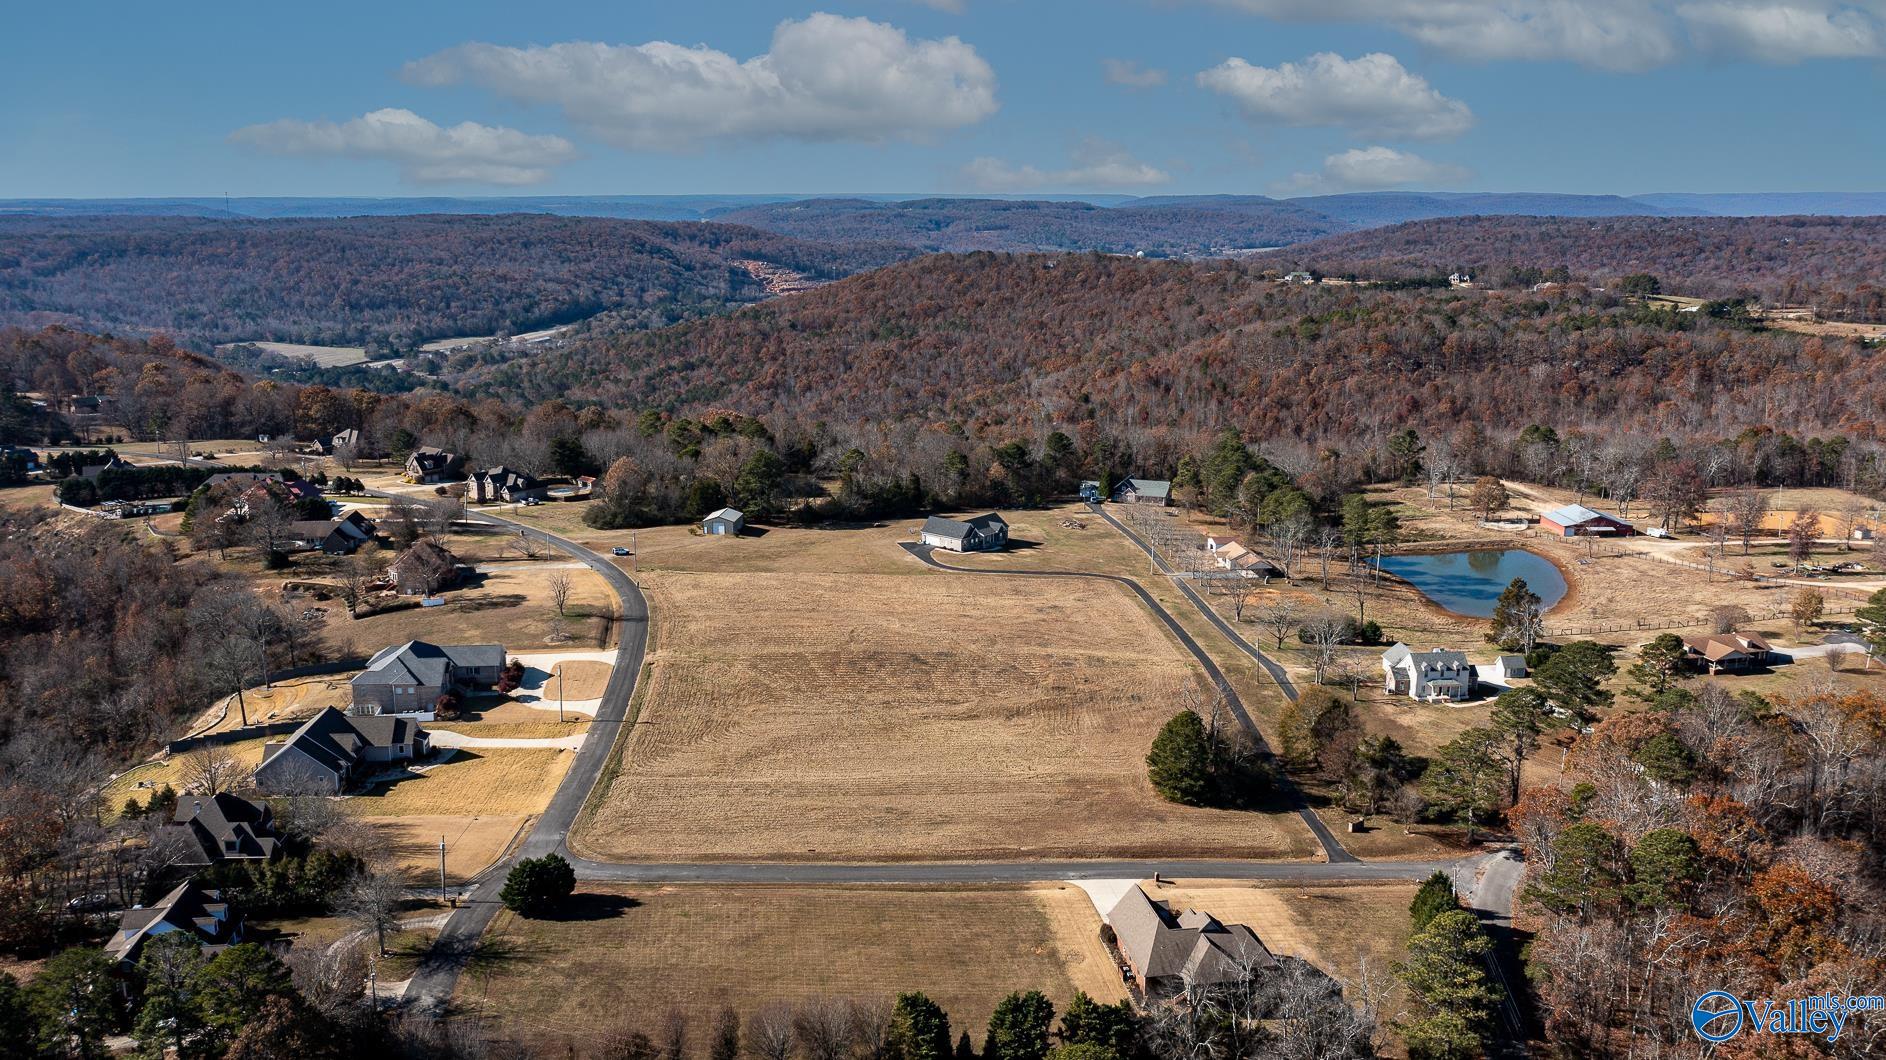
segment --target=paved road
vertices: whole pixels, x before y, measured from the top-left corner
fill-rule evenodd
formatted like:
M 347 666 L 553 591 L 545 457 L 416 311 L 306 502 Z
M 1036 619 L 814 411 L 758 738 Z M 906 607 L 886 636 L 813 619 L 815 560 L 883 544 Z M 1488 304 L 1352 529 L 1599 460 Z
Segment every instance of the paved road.
M 582 879 L 622 882 L 785 883 L 873 884 L 1030 883 L 1057 880 L 1148 879 L 1156 873 L 1168 878 L 1193 878 L 1317 882 L 1345 882 L 1424 879 L 1436 871 L 1454 871 L 1469 863 L 1445 861 L 1399 862 L 1386 861 L 1329 863 L 1320 861 L 1286 862 L 1162 860 L 866 863 L 845 864 L 776 862 L 752 863 L 618 864 L 573 860 Z
M 1125 576 L 1088 572 L 992 569 L 958 567 L 937 561 L 930 546 L 905 541 L 902 546 L 914 556 L 933 567 L 958 573 L 984 574 L 1021 577 L 1078 578 L 1112 581 L 1127 587 L 1153 612 L 1202 666 L 1232 712 L 1266 756 L 1271 756 L 1268 747 L 1237 693 L 1216 663 L 1181 624 L 1138 582 Z M 1281 791 L 1322 847 L 1327 861 L 1333 864 L 1356 863 L 1357 859 L 1345 849 L 1321 819 L 1310 807 L 1299 789 L 1279 772 Z
M 1192 602 L 1206 619 L 1219 629 L 1231 643 L 1262 667 L 1285 695 L 1293 701 L 1299 698 L 1299 694 L 1284 667 L 1252 645 L 1203 600 L 1194 589 L 1167 564 L 1148 543 L 1097 504 L 1090 502 L 1087 506 L 1146 553 L 1162 572 L 1173 578 L 1173 582 Z
M 515 860 L 566 851 L 567 834 L 608 759 L 627 714 L 646 650 L 648 613 L 646 601 L 634 581 L 608 559 L 576 543 L 488 512 L 477 512 L 470 517 L 530 533 L 589 566 L 605 579 L 620 599 L 617 660 L 584 743 L 549 804 L 511 856 L 484 871 L 466 900 L 451 914 L 428 955 L 420 963 L 405 993 L 422 1011 L 440 1012 L 449 1002 L 458 977 L 474 953 L 476 945 L 501 906 L 498 895 L 510 866 Z
M 1495 945 L 1486 958 L 1490 973 L 1505 993 L 1501 1009 L 1504 1052 L 1508 1055 L 1526 1056 L 1527 1026 L 1515 984 L 1521 982 L 1522 963 L 1519 940 L 1513 925 L 1513 908 L 1518 887 L 1524 876 L 1524 865 L 1515 851 L 1503 850 L 1475 863 L 1460 863 L 1453 869 L 1457 890 L 1480 917 Z

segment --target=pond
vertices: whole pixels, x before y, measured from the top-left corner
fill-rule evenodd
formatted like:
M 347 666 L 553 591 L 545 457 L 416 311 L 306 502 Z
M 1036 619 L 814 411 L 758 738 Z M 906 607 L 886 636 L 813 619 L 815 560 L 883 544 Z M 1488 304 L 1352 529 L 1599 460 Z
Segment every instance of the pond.
M 1478 551 L 1420 555 L 1392 555 L 1381 558 L 1380 568 L 1409 582 L 1433 603 L 1452 612 L 1476 618 L 1490 618 L 1499 595 L 1515 577 L 1524 579 L 1530 590 L 1541 598 L 1542 608 L 1549 609 L 1565 597 L 1568 587 L 1560 570 L 1546 558 L 1530 551 L 1516 550 Z

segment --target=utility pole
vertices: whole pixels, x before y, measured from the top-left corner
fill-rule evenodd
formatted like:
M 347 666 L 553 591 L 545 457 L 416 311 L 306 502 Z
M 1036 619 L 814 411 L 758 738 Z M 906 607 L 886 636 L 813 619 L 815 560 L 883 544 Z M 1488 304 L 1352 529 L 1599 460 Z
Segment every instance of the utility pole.
M 559 664 L 557 675 L 559 690 L 559 724 L 564 723 L 565 719 L 564 712 L 564 681 L 565 673 L 561 667 L 565 664 Z
M 369 956 L 370 1000 L 370 1010 L 377 1015 L 377 957 Z
M 440 900 L 442 904 L 446 902 L 446 845 L 445 838 L 442 834 L 439 843 Z

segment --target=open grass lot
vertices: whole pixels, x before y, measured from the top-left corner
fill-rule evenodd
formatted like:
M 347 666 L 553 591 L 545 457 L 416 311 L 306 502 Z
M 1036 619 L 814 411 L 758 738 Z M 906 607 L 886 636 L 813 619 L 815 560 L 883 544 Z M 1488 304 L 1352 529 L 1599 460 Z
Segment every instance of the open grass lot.
M 625 1022 L 653 1033 L 666 1010 L 675 1005 L 692 1018 L 698 1041 L 723 1003 L 749 1016 L 769 1002 L 829 997 L 891 1000 L 900 991 L 923 990 L 948 1011 L 954 1032 L 967 1031 L 978 1044 L 995 1003 L 1011 990 L 1040 989 L 1062 1008 L 1078 988 L 1108 1002 L 1125 996 L 1099 937 L 1100 920 L 1083 891 L 1061 883 L 1025 887 L 957 887 L 951 888 L 756 886 L 585 887 L 569 904 L 570 915 L 556 920 L 525 919 L 501 912 L 489 936 L 502 954 L 477 963 L 460 982 L 457 1003 L 513 1021 L 513 1028 L 550 1041 L 568 1035 L 580 1047 Z
M 422 815 L 368 819 L 368 825 L 383 835 L 392 864 L 415 886 L 436 886 L 438 882 L 438 843 L 442 837 L 446 844 L 446 873 L 448 885 L 459 886 L 496 861 L 521 832 L 529 816 L 516 814 L 482 815 Z
M 544 684 L 542 692 L 546 699 L 560 693 L 568 701 L 589 700 L 601 698 L 613 669 L 608 663 L 580 660 L 575 662 L 559 663 L 551 670 L 551 679 Z
M 47 484 L 9 487 L 0 490 L 0 509 L 15 510 L 41 509 L 53 506 L 57 502 L 54 495 L 55 486 Z
M 457 718 L 449 721 L 443 719 L 426 723 L 428 729 L 453 731 L 475 737 L 541 739 L 580 735 L 588 730 L 589 716 L 566 711 L 563 721 L 559 722 L 553 696 L 549 710 L 503 698 L 480 696 L 471 699 L 467 709 Z
M 628 738 L 622 771 L 604 784 L 576 831 L 575 845 L 600 857 L 872 859 L 1009 857 L 1200 856 L 1304 857 L 1313 851 L 1307 832 L 1288 816 L 1185 808 L 1157 799 L 1145 777 L 1144 757 L 1152 738 L 1199 679 L 1188 657 L 1125 589 L 1103 583 L 1006 580 L 931 572 L 900 552 L 905 574 L 649 574 L 657 647 L 639 721 Z M 895 547 L 868 531 L 855 538 L 860 547 Z
M 443 592 L 443 606 L 418 607 L 415 598 L 405 598 L 392 610 L 350 619 L 344 604 L 337 599 L 307 605 L 327 609 L 320 628 L 342 654 L 369 655 L 383 647 L 415 639 L 444 644 L 501 643 L 510 651 L 527 651 L 558 647 L 589 648 L 604 646 L 612 635 L 615 599 L 600 576 L 586 569 L 558 569 L 572 580 L 565 616 L 557 615 L 545 577 L 550 571 L 508 565 L 503 569 L 475 576 L 469 584 Z M 257 589 L 272 593 L 288 580 L 320 580 L 333 564 L 309 559 L 290 571 L 248 572 Z
M 456 751 L 450 758 L 427 769 L 348 797 L 343 804 L 348 811 L 367 817 L 391 817 L 461 815 L 470 810 L 493 815 L 526 815 L 542 811 L 571 763 L 572 752 L 551 749 L 491 748 Z
M 271 688 L 251 688 L 242 693 L 250 725 L 307 719 L 328 705 L 346 709 L 352 698 L 347 684 L 352 674 L 336 674 L 291 679 L 275 682 Z M 192 728 L 192 732 L 211 732 L 237 729 L 243 725 L 242 712 L 235 697 L 231 696 L 210 709 Z

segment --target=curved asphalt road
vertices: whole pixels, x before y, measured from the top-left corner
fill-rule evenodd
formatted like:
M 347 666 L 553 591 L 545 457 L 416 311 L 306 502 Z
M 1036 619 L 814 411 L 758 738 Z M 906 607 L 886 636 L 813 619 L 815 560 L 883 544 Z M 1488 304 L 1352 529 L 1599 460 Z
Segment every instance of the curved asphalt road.
M 1138 581 L 1119 575 L 1071 571 L 1012 570 L 958 567 L 938 562 L 931 546 L 905 542 L 901 545 L 914 556 L 933 567 L 956 573 L 985 574 L 1019 577 L 1078 578 L 1105 580 L 1122 585 L 1133 591 L 1200 664 L 1231 710 L 1264 755 L 1271 758 L 1271 752 L 1235 690 L 1212 658 L 1163 606 Z M 1332 864 L 1356 864 L 1360 861 L 1344 849 L 1335 836 L 1311 809 L 1298 787 L 1279 772 L 1279 779 L 1282 792 L 1322 847 L 1327 861 Z
M 580 879 L 619 882 L 789 883 L 872 884 L 1020 883 L 1053 880 L 1145 878 L 1157 873 L 1246 880 L 1322 881 L 1417 880 L 1438 870 L 1459 868 L 1463 861 L 1404 861 L 1363 863 L 1347 852 L 1291 787 L 1301 817 L 1325 849 L 1325 862 L 1273 862 L 1167 860 L 850 863 L 757 862 L 623 863 L 593 861 L 570 853 L 567 836 L 620 736 L 646 652 L 648 605 L 636 583 L 609 559 L 577 543 L 490 512 L 479 511 L 467 517 L 529 533 L 589 566 L 605 579 L 620 599 L 619 654 L 587 739 L 543 814 L 511 855 L 485 870 L 449 917 L 406 989 L 406 995 L 422 1012 L 442 1012 L 449 1003 L 458 977 L 474 956 L 477 943 L 501 907 L 498 894 L 510 866 L 518 859 L 557 853 L 569 860 Z M 1220 669 L 1175 619 L 1138 583 L 1122 576 L 1076 572 L 979 571 L 940 564 L 921 546 L 904 546 L 928 564 L 951 572 L 1094 578 L 1118 582 L 1129 587 L 1197 658 L 1243 725 L 1255 736 L 1258 732 Z M 1271 673 L 1294 695 L 1278 668 Z

